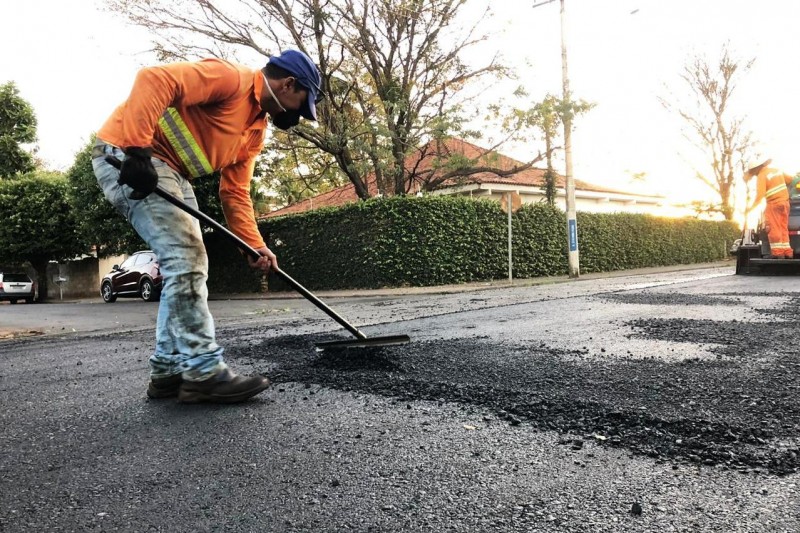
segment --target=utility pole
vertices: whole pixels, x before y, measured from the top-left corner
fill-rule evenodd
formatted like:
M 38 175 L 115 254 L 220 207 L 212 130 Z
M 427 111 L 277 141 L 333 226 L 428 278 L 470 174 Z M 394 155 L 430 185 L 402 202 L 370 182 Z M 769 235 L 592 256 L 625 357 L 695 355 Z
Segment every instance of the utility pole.
M 566 109 L 562 119 L 564 130 L 565 167 L 565 186 L 568 248 L 568 273 L 570 278 L 578 278 L 580 274 L 579 252 L 577 234 L 577 224 L 575 204 L 575 187 L 572 164 L 572 150 L 571 141 L 572 119 L 571 96 L 569 85 L 567 62 L 565 0 L 560 0 L 561 43 L 563 100 Z
M 568 247 L 568 273 L 570 278 L 578 278 L 580 274 L 580 266 L 577 233 L 577 223 L 575 201 L 575 187 L 572 164 L 572 148 L 571 139 L 573 112 L 567 65 L 566 26 L 565 0 L 560 0 L 562 75 L 562 102 L 564 110 L 562 120 L 564 131 L 565 170 L 565 191 L 567 224 L 566 228 Z M 544 0 L 533 5 L 534 8 L 549 4 L 556 0 Z
M 512 238 L 512 216 L 513 208 L 512 191 L 507 191 L 507 221 L 508 245 L 507 249 L 508 255 L 508 276 L 509 284 L 513 284 L 513 273 L 512 269 L 513 261 Z

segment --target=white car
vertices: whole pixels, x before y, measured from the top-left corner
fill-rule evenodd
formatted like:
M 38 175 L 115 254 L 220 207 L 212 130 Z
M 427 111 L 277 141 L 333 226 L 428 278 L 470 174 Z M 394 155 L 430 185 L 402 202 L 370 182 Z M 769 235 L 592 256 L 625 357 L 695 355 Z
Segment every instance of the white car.
M 25 300 L 26 303 L 32 303 L 35 298 L 35 284 L 30 277 L 22 273 L 6 273 L 0 272 L 0 301 L 8 300 L 12 304 L 16 304 L 18 300 Z

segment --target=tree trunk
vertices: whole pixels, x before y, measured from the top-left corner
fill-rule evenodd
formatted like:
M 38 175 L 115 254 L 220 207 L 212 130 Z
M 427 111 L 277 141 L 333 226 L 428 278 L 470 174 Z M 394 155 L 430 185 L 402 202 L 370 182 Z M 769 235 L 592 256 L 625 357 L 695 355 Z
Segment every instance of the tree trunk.
M 365 200 L 369 198 L 370 196 L 367 185 L 362 178 L 354 169 L 353 161 L 348 152 L 343 150 L 336 154 L 335 158 L 341 169 L 345 170 L 345 173 L 353 184 L 357 195 L 360 199 Z
M 48 285 L 47 268 L 49 261 L 46 259 L 37 259 L 30 262 L 35 270 L 37 275 L 38 297 L 38 301 L 45 301 L 48 297 Z
M 726 221 L 733 221 L 734 210 L 730 202 L 731 196 L 731 186 L 729 183 L 725 183 L 720 186 L 720 193 L 721 201 L 720 210 L 724 217 Z
M 405 165 L 406 149 L 408 145 L 408 127 L 406 124 L 405 115 L 401 112 L 395 126 L 389 128 L 392 133 L 392 152 L 394 167 L 392 174 L 394 189 L 393 194 L 399 196 L 406 195 L 409 184 L 406 179 Z
M 554 206 L 556 193 L 555 173 L 552 164 L 552 137 L 548 131 L 545 136 L 547 160 L 547 169 L 545 173 L 545 194 L 546 200 L 549 205 Z

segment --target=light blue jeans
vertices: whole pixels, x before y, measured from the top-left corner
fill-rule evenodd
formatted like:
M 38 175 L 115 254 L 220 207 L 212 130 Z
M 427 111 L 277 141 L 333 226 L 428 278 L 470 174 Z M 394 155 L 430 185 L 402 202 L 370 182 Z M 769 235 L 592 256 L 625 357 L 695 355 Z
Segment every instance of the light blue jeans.
M 130 187 L 118 184 L 119 171 L 103 159 L 105 155 L 113 155 L 124 161 L 124 153 L 118 148 L 98 140 L 94 150 L 92 162 L 95 175 L 106 198 L 130 223 L 158 258 L 163 279 L 163 285 L 157 320 L 155 353 L 150 357 L 151 377 L 158 378 L 181 373 L 185 379 L 195 381 L 206 379 L 227 368 L 222 357 L 223 349 L 216 344 L 214 324 L 207 302 L 208 260 L 198 220 L 153 193 L 142 200 L 129 200 Z M 198 206 L 191 183 L 161 160 L 153 157 L 152 162 L 159 176 L 158 185 L 197 210 Z

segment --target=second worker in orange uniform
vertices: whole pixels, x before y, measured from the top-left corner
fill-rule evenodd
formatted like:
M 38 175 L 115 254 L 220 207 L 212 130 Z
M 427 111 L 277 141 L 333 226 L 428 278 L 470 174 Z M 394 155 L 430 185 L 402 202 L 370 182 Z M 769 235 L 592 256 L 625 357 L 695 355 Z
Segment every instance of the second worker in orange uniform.
M 757 179 L 756 188 L 756 196 L 752 204 L 747 208 L 748 213 L 757 207 L 762 200 L 766 199 L 766 208 L 765 213 L 766 225 L 772 258 L 793 258 L 793 251 L 790 245 L 788 229 L 789 213 L 789 192 L 788 187 L 792 181 L 793 177 L 775 168 L 769 166 L 772 160 L 764 157 L 752 160 L 748 165 L 744 178 L 747 183 L 755 175 Z

